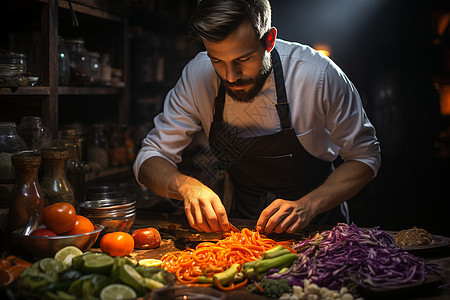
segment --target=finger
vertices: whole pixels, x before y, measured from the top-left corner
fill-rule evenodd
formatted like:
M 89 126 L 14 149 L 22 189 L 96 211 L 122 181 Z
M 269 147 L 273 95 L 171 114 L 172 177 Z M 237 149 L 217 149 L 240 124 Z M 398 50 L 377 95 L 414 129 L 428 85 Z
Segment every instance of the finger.
M 216 213 L 211 205 L 204 205 L 206 206 L 202 207 L 205 217 L 206 221 L 209 226 L 210 229 L 215 232 L 219 232 L 221 231 L 218 222 L 217 218 Z
M 198 227 L 201 228 L 201 231 L 208 232 L 212 232 L 212 230 L 208 223 L 207 219 L 204 214 L 201 208 L 199 206 L 195 213 L 195 221 Z
M 192 209 L 190 203 L 186 203 L 185 201 L 185 214 L 190 225 L 190 226 L 198 231 L 202 231 L 200 227 L 197 226 L 194 216 L 192 212 Z
M 273 202 L 261 212 L 260 216 L 258 219 L 256 226 L 256 230 L 259 232 L 266 232 L 266 227 L 269 219 L 278 209 L 277 200 L 276 200 Z
M 275 230 L 276 227 L 285 219 L 291 214 L 291 211 L 288 206 L 288 210 L 284 209 L 281 207 L 280 206 L 276 213 L 271 216 L 267 222 L 266 226 L 264 230 L 265 233 L 270 233 Z
M 219 231 L 224 231 L 228 232 L 230 230 L 229 226 L 229 222 L 227 216 L 226 210 L 221 201 L 220 200 L 218 201 L 213 201 L 212 204 L 212 208 L 214 209 L 218 224 L 219 228 L 218 227 Z
M 281 220 L 277 226 L 275 227 L 273 231 L 276 233 L 281 233 L 285 231 L 291 224 L 295 222 L 296 218 L 292 214 L 287 217 Z
M 290 234 L 294 233 L 307 226 L 307 224 L 303 226 L 301 225 L 305 223 L 304 222 L 303 220 L 299 218 L 288 227 L 285 232 Z

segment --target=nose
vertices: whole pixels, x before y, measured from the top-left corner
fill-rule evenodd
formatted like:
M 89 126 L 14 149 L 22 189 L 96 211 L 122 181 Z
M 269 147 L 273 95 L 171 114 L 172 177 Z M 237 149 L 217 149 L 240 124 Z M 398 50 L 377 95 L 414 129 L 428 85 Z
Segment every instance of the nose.
M 234 82 L 241 77 L 242 73 L 242 71 L 240 67 L 233 63 L 229 63 L 231 64 L 227 64 L 226 69 L 226 80 L 229 82 Z

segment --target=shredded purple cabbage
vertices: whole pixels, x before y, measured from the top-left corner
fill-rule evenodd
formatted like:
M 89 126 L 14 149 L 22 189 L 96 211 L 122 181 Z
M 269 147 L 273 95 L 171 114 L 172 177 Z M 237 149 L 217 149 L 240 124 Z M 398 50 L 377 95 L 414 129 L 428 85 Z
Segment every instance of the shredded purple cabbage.
M 304 241 L 294 246 L 295 248 L 308 249 L 301 254 L 299 258 L 287 272 L 281 274 L 277 273 L 267 275 L 268 278 L 286 278 L 293 285 L 303 286 L 303 280 L 308 279 L 311 283 L 315 283 L 319 286 L 335 290 L 339 290 L 344 284 L 352 281 L 363 287 L 377 287 L 410 283 L 423 283 L 427 272 L 438 273 L 436 265 L 427 265 L 422 259 L 402 250 L 396 246 L 393 236 L 375 227 L 369 230 L 361 230 L 354 224 L 338 224 L 330 230 L 322 232 L 320 243 L 311 243 L 311 247 L 305 248 Z

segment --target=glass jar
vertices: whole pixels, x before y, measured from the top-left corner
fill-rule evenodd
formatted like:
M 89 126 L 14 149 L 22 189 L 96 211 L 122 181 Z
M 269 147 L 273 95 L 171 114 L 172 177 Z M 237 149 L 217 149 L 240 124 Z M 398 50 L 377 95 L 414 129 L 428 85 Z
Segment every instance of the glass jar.
M 30 217 L 36 215 L 42 216 L 45 205 L 44 194 L 38 180 L 39 168 L 41 164 L 41 159 L 40 154 L 34 151 L 23 151 L 12 155 L 12 162 L 15 168 L 16 176 L 16 181 L 12 193 L 9 217 L 9 231 L 11 232 L 17 229 L 25 227 Z
M 44 126 L 40 117 L 36 116 L 23 116 L 17 128 L 18 133 L 26 143 L 28 150 L 33 150 L 37 151 L 51 146 L 51 140 L 52 138 L 49 129 Z
M 127 162 L 127 151 L 123 134 L 122 134 L 120 126 L 116 125 L 111 125 L 109 132 L 108 146 L 108 150 L 109 166 L 116 166 L 125 165 Z
M 59 86 L 66 86 L 70 85 L 71 79 L 70 60 L 70 56 L 68 51 L 65 45 L 64 40 L 61 36 L 58 36 L 58 76 Z
M 135 159 L 136 155 L 136 149 L 134 141 L 131 135 L 130 129 L 127 124 L 121 124 L 120 126 L 122 134 L 123 134 L 127 155 L 127 162 L 129 163 L 133 163 Z
M 43 148 L 41 151 L 44 174 L 40 183 L 45 197 L 46 205 L 50 205 L 59 202 L 68 202 L 76 208 L 79 206 L 75 202 L 75 198 L 73 189 L 67 177 L 65 172 L 70 151 L 63 147 L 51 147 L 49 148 Z
M 12 154 L 22 151 L 26 150 L 27 146 L 23 139 L 18 135 L 16 128 L 16 124 L 13 122 L 0 122 L 0 183 L 14 183 L 15 177 L 15 171 L 11 159 Z
M 26 55 L 21 53 L 9 52 L 0 51 L 0 87 L 20 87 L 28 85 L 28 77 L 27 68 Z
M 90 85 L 92 73 L 91 75 L 90 59 L 88 51 L 85 47 L 85 43 L 84 39 L 80 38 L 76 38 L 72 39 L 67 39 L 65 43 L 67 45 L 67 49 L 69 53 L 70 59 L 71 81 L 71 85 L 76 86 L 86 86 Z
M 101 73 L 100 54 L 97 52 L 89 52 L 90 57 L 91 73 L 92 73 L 91 80 L 91 84 L 95 86 L 99 86 L 101 81 Z
M 88 139 L 87 152 L 87 159 L 91 167 L 95 170 L 98 168 L 103 169 L 107 168 L 109 160 L 108 155 L 108 144 L 103 124 L 94 124 L 91 129 Z

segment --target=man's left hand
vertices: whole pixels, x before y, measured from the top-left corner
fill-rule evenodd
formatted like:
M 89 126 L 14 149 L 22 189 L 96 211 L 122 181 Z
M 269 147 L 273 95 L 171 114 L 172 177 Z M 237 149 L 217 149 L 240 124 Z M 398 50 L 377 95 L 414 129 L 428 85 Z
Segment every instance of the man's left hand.
M 295 201 L 290 201 L 281 199 L 277 199 L 263 210 L 257 222 L 256 229 L 260 232 L 268 234 L 272 232 L 279 233 L 284 232 L 289 233 L 293 233 L 307 226 L 315 216 L 312 211 L 311 203 L 302 199 Z

